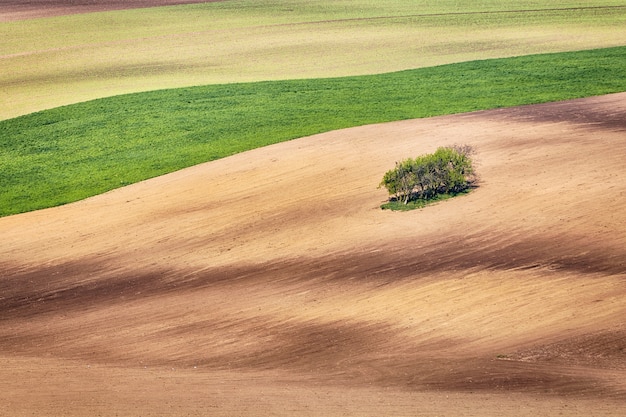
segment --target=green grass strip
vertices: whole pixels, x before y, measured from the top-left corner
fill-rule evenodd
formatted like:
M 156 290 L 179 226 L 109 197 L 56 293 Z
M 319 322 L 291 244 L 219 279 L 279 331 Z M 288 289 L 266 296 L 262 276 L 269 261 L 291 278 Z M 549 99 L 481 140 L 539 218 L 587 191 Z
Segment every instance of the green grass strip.
M 417 209 L 421 209 L 429 205 L 433 204 L 453 198 L 458 196 L 462 196 L 467 194 L 472 190 L 467 190 L 457 193 L 450 193 L 438 194 L 431 198 L 427 199 L 423 199 L 421 198 L 410 201 L 406 204 L 400 201 L 394 200 L 389 201 L 385 203 L 380 206 L 382 210 L 401 211 L 411 211 Z
M 315 79 L 215 85 L 124 95 L 57 108 L 0 122 L 0 216 L 65 204 L 152 177 L 254 148 L 326 131 L 366 124 L 552 101 L 626 91 L 626 47 L 468 62 L 378 75 L 325 79 Z

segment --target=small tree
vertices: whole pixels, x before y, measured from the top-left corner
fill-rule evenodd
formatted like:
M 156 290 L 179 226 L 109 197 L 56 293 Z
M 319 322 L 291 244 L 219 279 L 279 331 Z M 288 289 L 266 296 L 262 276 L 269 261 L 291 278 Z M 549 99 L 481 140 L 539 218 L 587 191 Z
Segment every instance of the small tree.
M 414 200 L 428 200 L 442 194 L 455 194 L 466 190 L 475 180 L 473 164 L 470 156 L 473 152 L 473 148 L 468 145 L 457 145 L 450 147 L 439 147 L 435 153 L 420 156 L 414 159 L 407 159 L 401 162 L 397 162 L 395 168 L 386 172 L 380 184 L 386 188 L 396 201 L 400 201 L 405 205 Z
M 396 168 L 385 173 L 380 186 L 385 186 L 391 195 L 395 195 L 396 200 L 401 200 L 406 204 L 410 199 L 416 184 L 416 179 L 415 174 L 413 171 L 414 161 L 408 159 L 401 162 L 396 162 Z

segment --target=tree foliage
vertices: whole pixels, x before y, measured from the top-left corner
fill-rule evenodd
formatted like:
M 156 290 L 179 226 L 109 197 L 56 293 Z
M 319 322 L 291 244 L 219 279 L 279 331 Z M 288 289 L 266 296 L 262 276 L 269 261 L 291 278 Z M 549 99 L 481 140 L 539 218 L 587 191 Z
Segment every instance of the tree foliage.
M 451 147 L 440 147 L 432 154 L 421 155 L 414 159 L 410 158 L 397 163 L 395 168 L 386 172 L 380 184 L 386 188 L 392 198 L 405 204 L 415 200 L 426 200 L 431 199 L 441 194 L 455 194 L 463 191 L 470 187 L 475 180 L 475 174 L 473 164 L 470 156 L 473 152 L 473 148 L 468 145 L 455 145 Z

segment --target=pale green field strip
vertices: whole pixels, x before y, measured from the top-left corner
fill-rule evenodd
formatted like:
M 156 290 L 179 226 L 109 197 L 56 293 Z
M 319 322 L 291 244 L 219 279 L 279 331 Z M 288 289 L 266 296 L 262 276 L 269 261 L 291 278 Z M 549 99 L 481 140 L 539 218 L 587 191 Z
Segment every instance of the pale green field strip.
M 0 122 L 0 216 L 68 203 L 118 187 L 203 162 L 220 158 L 250 149 L 326 131 L 366 124 L 597 95 L 626 90 L 626 46 L 595 50 L 467 62 L 384 74 L 336 78 L 227 84 L 157 91 L 111 97 L 35 113 Z
M 364 0 L 338 1 L 285 1 L 263 2 L 242 0 L 213 3 L 99 13 L 1 23 L 0 31 L 0 120 L 56 106 L 125 93 L 184 86 L 251 81 L 316 78 L 371 74 L 481 59 L 618 46 L 626 44 L 626 1 L 434 1 L 393 0 L 384 2 Z

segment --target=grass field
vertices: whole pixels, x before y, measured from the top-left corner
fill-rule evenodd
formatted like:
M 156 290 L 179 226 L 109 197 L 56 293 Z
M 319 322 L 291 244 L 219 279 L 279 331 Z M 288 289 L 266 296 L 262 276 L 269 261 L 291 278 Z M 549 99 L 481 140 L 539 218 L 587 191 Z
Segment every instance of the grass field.
M 7 215 L 71 202 L 115 188 L 196 164 L 262 146 L 325 131 L 366 124 L 597 95 L 626 90 L 626 46 L 596 50 L 478 61 L 368 76 L 216 85 L 119 96 L 54 109 L 0 122 L 0 146 L 2 150 L 0 180 L 3 190 L 0 200 L 0 215 Z
M 125 93 L 194 85 L 268 80 L 317 78 L 382 73 L 471 60 L 598 48 L 623 45 L 626 34 L 626 6 L 623 1 L 480 1 L 422 1 L 417 8 L 414 1 L 404 0 L 377 2 L 368 0 L 346 1 L 292 1 L 260 2 L 241 0 L 214 3 L 98 13 L 0 23 L 0 81 L 3 93 L 0 97 L 0 120 L 52 107 Z

